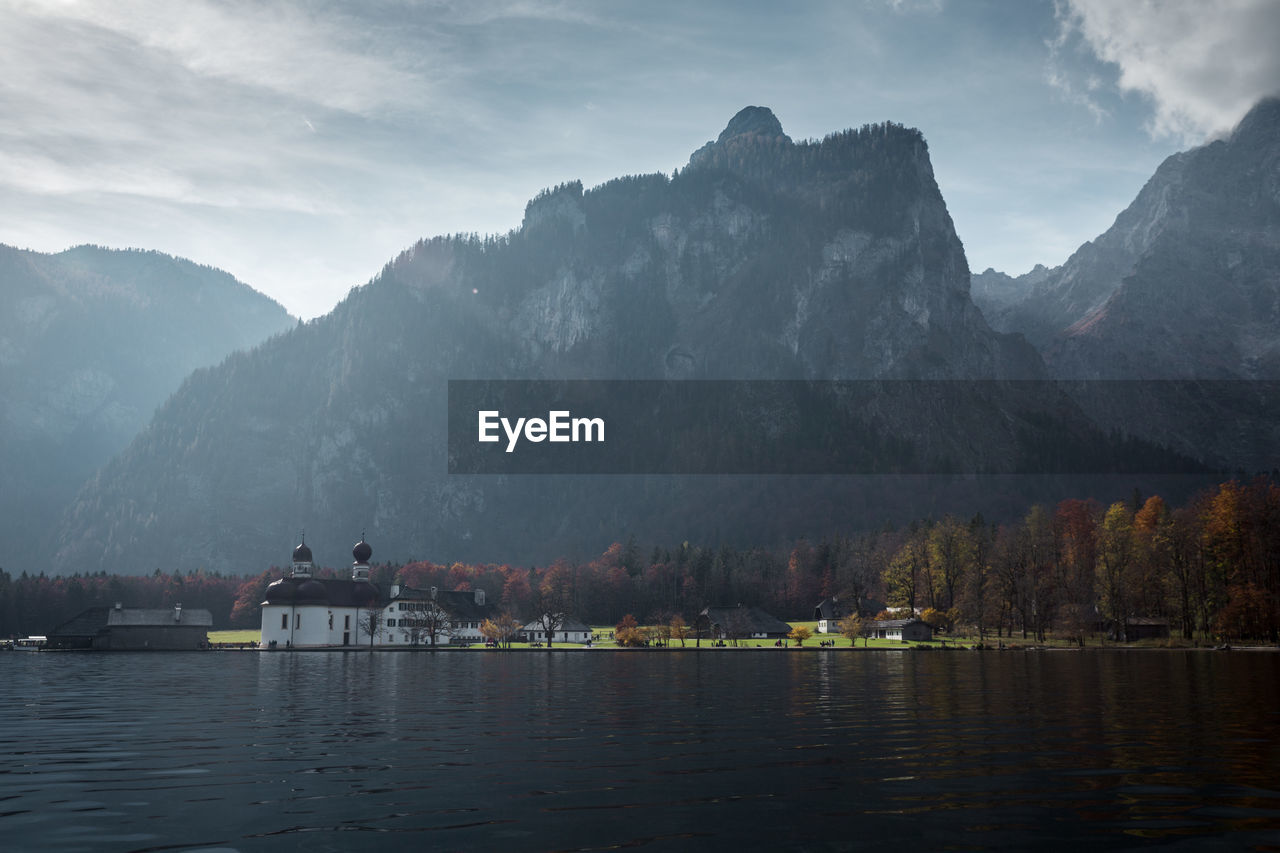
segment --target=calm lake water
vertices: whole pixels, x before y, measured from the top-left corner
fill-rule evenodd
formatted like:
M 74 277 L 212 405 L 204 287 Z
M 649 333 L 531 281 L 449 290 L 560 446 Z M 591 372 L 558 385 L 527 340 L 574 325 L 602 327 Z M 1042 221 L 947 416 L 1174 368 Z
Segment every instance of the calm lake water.
M 791 850 L 1084 849 L 1276 849 L 1280 844 L 1280 654 L 1232 652 L 786 652 L 771 649 L 673 653 L 583 652 L 0 654 L 0 849 L 17 850 L 595 850 L 612 848 Z

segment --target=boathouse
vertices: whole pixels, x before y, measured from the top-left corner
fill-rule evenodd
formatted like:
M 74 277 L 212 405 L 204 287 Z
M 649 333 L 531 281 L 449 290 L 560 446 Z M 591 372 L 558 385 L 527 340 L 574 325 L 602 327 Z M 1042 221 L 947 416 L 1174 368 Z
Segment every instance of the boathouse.
M 120 602 L 113 607 L 92 607 L 54 628 L 48 635 L 46 649 L 110 650 L 194 650 L 208 647 L 208 631 L 212 626 L 212 615 L 207 609 L 184 609 L 179 603 L 172 608 L 156 609 L 125 608 Z

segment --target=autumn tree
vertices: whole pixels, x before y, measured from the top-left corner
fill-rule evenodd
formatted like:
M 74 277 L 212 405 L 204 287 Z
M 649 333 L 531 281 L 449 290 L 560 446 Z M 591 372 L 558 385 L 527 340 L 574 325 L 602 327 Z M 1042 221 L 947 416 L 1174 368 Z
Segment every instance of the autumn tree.
M 540 580 L 534 593 L 532 605 L 537 613 L 535 620 L 545 635 L 548 650 L 551 649 L 555 631 L 562 627 L 569 618 L 573 602 L 574 590 L 574 571 L 568 562 L 558 559 Z
M 672 615 L 668 623 L 669 633 L 669 637 L 679 640 L 682 648 L 686 646 L 686 641 L 689 635 L 689 628 L 684 619 L 679 613 Z
M 628 612 L 615 626 L 615 642 L 618 646 L 627 647 L 639 647 L 645 644 L 645 636 L 634 616 Z
M 852 645 L 856 645 L 856 639 L 860 637 L 864 638 L 864 647 L 869 643 L 869 623 L 854 612 L 841 621 L 840 626 L 841 634 L 850 640 Z
M 799 625 L 792 628 L 788 635 L 790 639 L 794 640 L 798 646 L 802 646 L 804 641 L 812 638 L 812 632 L 807 626 Z
M 1116 637 L 1123 641 L 1127 640 L 1127 625 L 1132 612 L 1132 579 L 1134 564 L 1133 519 L 1129 506 L 1122 502 L 1115 502 L 1108 508 L 1099 531 L 1099 539 L 1097 571 L 1099 612 L 1113 624 Z
M 1100 507 L 1092 500 L 1072 500 L 1063 501 L 1057 505 L 1053 519 L 1056 565 L 1055 585 L 1059 599 L 1057 631 L 1083 645 L 1086 634 L 1092 633 L 1096 621 L 1094 592 L 1097 569 L 1098 521 L 1101 515 Z
M 501 647 L 509 649 L 512 641 L 519 633 L 523 626 L 510 612 L 504 611 L 496 617 L 484 620 L 480 628 L 482 636 Z
M 259 627 L 261 622 L 261 605 L 265 598 L 267 586 L 271 583 L 272 574 L 268 569 L 255 578 L 245 581 L 237 588 L 235 601 L 230 616 L 230 623 L 237 627 Z

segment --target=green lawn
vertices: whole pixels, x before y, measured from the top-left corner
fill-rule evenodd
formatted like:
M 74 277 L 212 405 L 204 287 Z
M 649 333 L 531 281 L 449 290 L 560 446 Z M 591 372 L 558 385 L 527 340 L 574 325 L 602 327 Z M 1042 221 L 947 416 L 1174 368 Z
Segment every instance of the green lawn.
M 233 630 L 213 631 L 207 632 L 210 644 L 242 644 L 246 643 L 259 644 L 261 635 L 260 630 L 249 629 L 247 630 Z
M 883 640 L 857 641 L 856 648 L 883 649 L 902 649 L 908 646 L 972 646 L 980 642 L 976 636 L 939 635 L 933 642 L 905 644 L 897 641 Z M 211 644 L 257 644 L 260 640 L 260 630 L 237 630 L 210 631 L 208 635 Z M 803 625 L 814 632 L 814 636 L 803 644 L 803 648 L 820 648 L 819 642 L 832 641 L 835 648 L 850 648 L 851 641 L 840 635 L 820 635 L 816 633 L 816 622 L 795 621 L 788 623 L 795 627 Z M 1005 646 L 1015 648 L 1033 646 L 1041 647 L 1076 648 L 1075 642 L 1052 638 L 1041 644 L 1032 638 L 1024 640 L 1018 636 L 1002 638 Z M 613 626 L 592 626 L 597 639 L 591 646 L 597 649 L 613 649 L 618 647 L 612 639 L 604 639 L 614 631 Z M 1146 640 L 1131 644 L 1128 647 L 1158 648 L 1185 647 L 1193 645 L 1179 639 L 1169 640 Z M 737 648 L 773 648 L 774 640 L 741 640 Z M 1085 642 L 1088 648 L 1113 647 L 1120 644 L 1104 642 L 1099 638 L 1090 638 Z M 556 642 L 552 648 L 586 648 L 578 644 Z M 1002 640 L 989 635 L 985 641 L 988 647 L 997 647 Z M 525 643 L 513 643 L 511 649 L 545 648 Z M 685 642 L 685 648 L 694 648 L 698 645 L 694 637 L 690 636 Z M 672 639 L 669 648 L 678 650 L 682 647 L 679 641 Z M 712 647 L 712 641 L 704 639 L 701 647 Z M 484 649 L 483 644 L 475 644 L 472 649 Z M 788 646 L 795 649 L 795 641 L 789 641 Z

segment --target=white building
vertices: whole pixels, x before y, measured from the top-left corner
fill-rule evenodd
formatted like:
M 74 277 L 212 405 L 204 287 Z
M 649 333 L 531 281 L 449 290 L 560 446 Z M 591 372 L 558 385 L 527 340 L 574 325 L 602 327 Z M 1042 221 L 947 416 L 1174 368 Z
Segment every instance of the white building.
M 570 618 L 562 620 L 562 624 L 556 626 L 553 633 L 552 642 L 585 644 L 591 642 L 593 633 L 590 627 L 575 619 Z M 522 627 L 520 634 L 520 640 L 527 642 L 546 642 L 546 625 L 549 619 L 531 621 Z
M 391 600 L 384 611 L 383 630 L 379 635 L 379 642 L 389 645 L 438 645 L 478 643 L 485 640 L 480 630 L 484 621 L 493 618 L 493 607 L 486 602 L 485 590 L 480 589 L 470 590 L 440 591 L 433 587 L 427 591 L 405 586 L 393 585 L 391 589 Z
M 382 609 L 382 596 L 378 586 L 370 582 L 368 560 L 373 550 L 362 538 L 353 549 L 354 562 L 351 579 L 322 579 L 313 577 L 312 551 L 303 542 L 294 549 L 291 574 L 268 585 L 261 613 L 261 645 L 265 648 L 306 648 L 354 646 L 369 642 L 369 613 Z
M 291 574 L 268 585 L 261 613 L 261 647 L 275 649 L 320 648 L 366 646 L 389 648 L 482 642 L 481 624 L 492 615 L 483 590 L 451 591 L 421 590 L 393 585 L 389 602 L 384 598 L 378 586 L 369 580 L 369 565 L 372 549 L 362 538 L 353 549 L 352 579 L 313 578 L 312 552 L 304 541 L 294 549 Z

